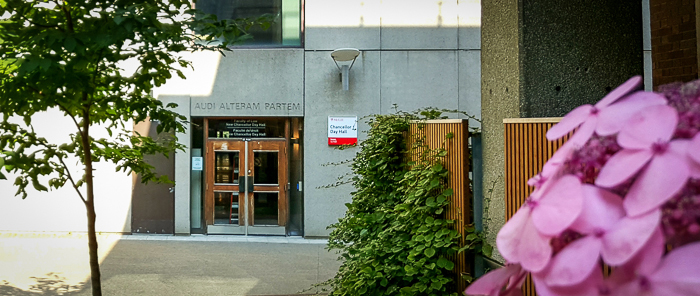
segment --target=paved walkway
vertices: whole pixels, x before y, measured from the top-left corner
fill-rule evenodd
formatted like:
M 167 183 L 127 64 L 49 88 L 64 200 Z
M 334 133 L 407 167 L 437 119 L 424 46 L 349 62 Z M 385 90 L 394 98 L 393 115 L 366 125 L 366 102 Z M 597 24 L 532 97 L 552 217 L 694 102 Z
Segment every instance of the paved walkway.
M 325 250 L 326 240 L 304 239 L 300 237 L 256 237 L 200 235 L 184 236 L 158 235 L 123 235 L 108 234 L 99 236 L 102 282 L 104 295 L 293 295 L 333 276 L 339 265 L 336 255 Z M 0 233 L 0 295 L 90 295 L 88 255 L 87 250 L 87 238 L 85 234 L 16 234 Z M 317 290 L 313 289 L 305 293 L 311 294 Z

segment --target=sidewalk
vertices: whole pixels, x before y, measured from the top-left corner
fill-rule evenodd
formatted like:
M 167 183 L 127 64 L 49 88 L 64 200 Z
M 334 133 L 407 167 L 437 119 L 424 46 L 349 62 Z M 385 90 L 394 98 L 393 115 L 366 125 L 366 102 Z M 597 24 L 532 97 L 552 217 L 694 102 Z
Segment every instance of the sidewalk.
M 293 295 L 333 276 L 339 265 L 336 254 L 325 251 L 326 240 L 304 239 L 300 237 L 257 237 L 200 235 L 184 236 L 160 235 L 123 235 L 107 234 L 98 236 L 104 295 Z M 6 234 L 0 234 L 0 295 L 90 295 L 87 238 L 85 234 Z M 316 289 L 304 293 L 312 294 Z

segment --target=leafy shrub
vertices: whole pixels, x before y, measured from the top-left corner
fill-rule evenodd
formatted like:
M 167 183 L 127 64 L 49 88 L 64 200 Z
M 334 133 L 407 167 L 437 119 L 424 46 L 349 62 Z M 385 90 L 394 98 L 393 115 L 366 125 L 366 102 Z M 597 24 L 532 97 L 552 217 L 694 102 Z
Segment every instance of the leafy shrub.
M 448 258 L 457 252 L 460 235 L 452 226 L 454 222 L 443 217 L 452 190 L 445 187 L 448 172 L 440 162 L 447 153 L 444 149 L 428 149 L 418 137 L 412 147 L 407 147 L 406 137 L 417 137 L 408 133 L 410 122 L 418 118 L 412 115 L 402 113 L 390 115 L 377 115 L 369 120 L 370 128 L 367 139 L 360 144 L 361 148 L 352 162 L 353 177 L 352 182 L 356 190 L 352 195 L 352 202 L 347 204 L 348 209 L 346 215 L 328 228 L 333 229 L 329 239 L 329 249 L 338 251 L 343 262 L 336 276 L 322 284 L 331 286 L 330 295 L 457 295 L 450 271 L 454 268 L 454 263 Z

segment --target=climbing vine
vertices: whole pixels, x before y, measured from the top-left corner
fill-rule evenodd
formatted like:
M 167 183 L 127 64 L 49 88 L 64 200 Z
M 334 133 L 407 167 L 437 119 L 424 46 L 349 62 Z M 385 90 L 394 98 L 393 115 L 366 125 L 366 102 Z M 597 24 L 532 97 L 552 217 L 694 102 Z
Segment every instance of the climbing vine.
M 408 132 L 411 121 L 419 119 L 417 115 L 402 113 L 389 115 L 378 115 L 369 119 L 370 128 L 367 139 L 360 144 L 360 150 L 352 162 L 352 183 L 355 188 L 346 215 L 330 227 L 329 248 L 338 252 L 343 261 L 335 277 L 322 284 L 330 287 L 329 295 L 457 295 L 450 270 L 454 269 L 454 262 L 447 258 L 459 250 L 460 235 L 452 226 L 454 221 L 443 218 L 452 190 L 446 187 L 447 171 L 441 163 L 447 152 L 443 149 L 428 149 L 420 139 L 414 139 L 412 147 L 407 147 L 407 140 Z M 436 114 L 423 114 L 423 117 L 431 117 Z

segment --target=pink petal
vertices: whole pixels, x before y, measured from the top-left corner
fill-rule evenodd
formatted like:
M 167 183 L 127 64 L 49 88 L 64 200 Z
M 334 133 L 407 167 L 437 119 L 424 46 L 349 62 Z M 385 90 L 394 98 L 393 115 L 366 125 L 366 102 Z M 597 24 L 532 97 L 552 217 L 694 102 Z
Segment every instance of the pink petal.
M 601 109 L 613 103 L 620 98 L 624 96 L 628 93 L 640 87 L 642 82 L 642 76 L 634 76 L 613 90 L 597 103 L 595 105 L 596 108 Z
M 695 162 L 700 163 L 700 132 L 693 137 L 693 138 L 690 143 L 690 147 L 687 151 L 688 154 Z
M 552 259 L 551 268 L 545 277 L 545 283 L 550 286 L 570 286 L 578 284 L 585 280 L 598 265 L 598 260 L 600 251 L 602 244 L 599 238 L 591 235 L 577 240 L 568 245 L 564 248 Z
M 623 203 L 628 215 L 633 217 L 649 211 L 661 205 L 669 199 L 684 186 L 689 176 L 690 171 L 684 159 L 672 153 L 663 153 L 655 155 L 648 165 L 637 178 L 626 196 Z
M 666 100 L 663 95 L 651 92 L 639 91 L 628 96 L 623 100 L 607 107 L 601 110 L 595 132 L 599 135 L 606 136 L 619 132 L 631 117 L 642 109 L 648 106 L 658 105 L 662 105 L 666 104 Z
M 661 214 L 660 210 L 655 210 L 643 215 L 634 217 L 626 217 L 621 220 L 611 229 L 607 231 L 603 237 L 603 243 L 601 253 L 603 260 L 608 264 L 614 266 L 620 265 L 630 260 L 647 242 L 659 225 Z
M 567 287 L 553 287 L 546 285 L 545 278 L 540 275 L 535 274 L 532 278 L 535 285 L 538 296 L 600 296 L 599 287 L 603 285 L 603 277 L 602 270 L 598 270 L 591 273 L 590 276 L 580 283 L 576 285 Z
M 498 249 L 501 254 L 508 262 L 516 263 L 520 263 L 525 270 L 537 272 L 544 268 L 550 260 L 552 250 L 549 242 L 550 238 L 539 233 L 536 229 L 530 218 L 531 214 L 530 208 L 526 205 L 519 210 L 501 229 L 498 234 L 496 240 Z
M 547 139 L 552 140 L 558 139 L 564 136 L 577 127 L 582 123 L 590 116 L 593 106 L 589 105 L 583 105 L 576 108 L 563 117 L 561 121 L 557 124 L 553 126 L 547 131 L 546 135 Z
M 636 150 L 626 149 L 618 152 L 611 157 L 602 168 L 595 182 L 595 184 L 602 187 L 609 188 L 616 186 L 626 181 L 641 169 L 653 156 L 653 152 L 649 150 Z
M 649 281 L 640 277 L 639 277 L 621 286 L 615 290 L 612 296 L 687 296 L 700 295 L 697 291 L 693 291 L 692 288 L 683 290 L 678 290 L 674 287 L 661 283 L 649 283 Z
M 666 142 L 670 140 L 676 128 L 678 121 L 678 115 L 676 110 L 672 107 L 665 105 L 656 105 L 647 107 L 643 109 L 630 118 L 620 132 L 617 139 L 620 146 L 624 148 L 633 149 L 647 149 L 653 144 L 659 142 Z
M 571 225 L 575 221 L 582 209 L 583 197 L 582 185 L 579 179 L 572 175 L 566 175 L 556 180 L 551 187 L 549 187 L 540 200 L 536 201 L 537 205 L 532 211 L 532 220 L 536 228 L 543 234 L 549 236 L 554 236 L 558 235 Z
M 649 274 L 657 268 L 666 250 L 665 238 L 660 227 L 657 227 L 645 245 L 629 262 L 635 260 L 639 257 L 644 257 L 644 259 L 632 264 L 636 265 L 635 270 L 641 274 Z
M 689 148 L 696 149 L 700 149 L 700 146 L 696 147 L 693 147 L 690 140 L 682 139 L 675 139 L 669 143 L 668 151 L 675 154 L 684 159 L 690 170 L 690 178 L 694 178 L 696 179 L 700 178 L 700 164 L 693 159 L 691 157 Z
M 464 294 L 473 295 L 489 295 L 494 294 L 494 291 L 499 291 L 507 284 L 510 277 L 516 274 L 522 270 L 520 265 L 509 265 L 502 268 L 497 269 L 490 272 L 481 277 L 476 281 L 467 287 Z
M 590 138 L 593 134 L 598 121 L 598 115 L 594 116 L 590 116 L 579 128 L 574 134 L 567 142 L 572 142 L 573 145 L 578 146 L 583 146 Z
M 666 249 L 664 236 L 661 228 L 657 227 L 657 228 L 644 246 L 628 261 L 623 265 L 616 267 L 612 274 L 608 279 L 614 286 L 618 286 L 632 280 L 638 275 L 648 275 L 657 269 L 658 264 L 659 264 Z
M 595 186 L 583 184 L 583 193 L 584 197 L 582 210 L 580 215 L 571 227 L 575 231 L 585 234 L 592 234 L 599 230 L 604 230 L 612 228 L 620 220 L 626 215 L 622 206 L 622 198 L 615 194 Z
M 657 282 L 683 282 L 694 283 L 698 286 L 695 287 L 700 291 L 700 242 L 695 242 L 675 249 L 674 249 L 666 255 L 659 267 L 650 277 L 652 279 Z
M 576 146 L 571 142 L 566 141 L 566 143 L 557 149 L 557 150 L 552 156 L 545 164 L 542 169 L 541 175 L 545 178 L 550 179 L 557 176 L 561 169 L 564 163 L 569 159 L 572 154 L 576 149 L 580 148 L 580 146 Z
M 658 268 L 652 274 L 642 273 L 634 280 L 620 287 L 619 292 L 615 295 L 652 295 L 675 296 L 696 296 L 700 295 L 700 255 L 700 242 L 695 242 L 673 250 L 665 256 Z

